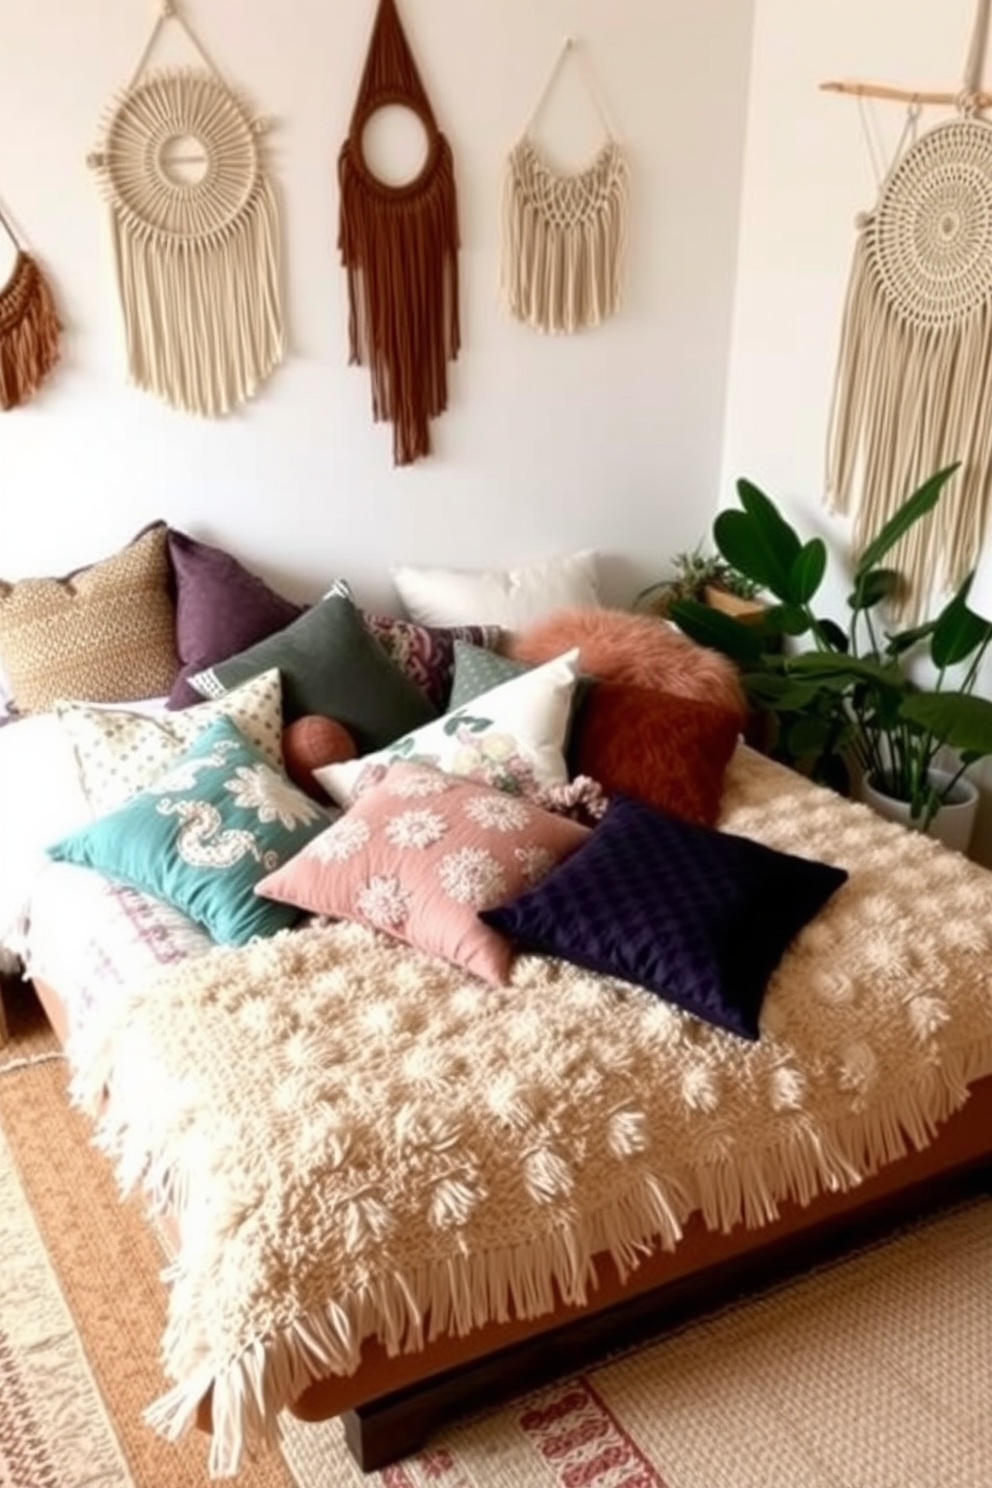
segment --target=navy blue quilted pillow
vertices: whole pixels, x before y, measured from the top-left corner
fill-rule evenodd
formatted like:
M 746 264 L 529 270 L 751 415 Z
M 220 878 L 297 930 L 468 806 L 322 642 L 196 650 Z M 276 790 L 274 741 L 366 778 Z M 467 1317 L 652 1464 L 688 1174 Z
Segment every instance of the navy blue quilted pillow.
M 771 849 L 752 840 L 671 817 L 629 797 L 617 795 L 587 842 L 536 886 L 501 906 L 480 912 L 483 920 L 521 945 L 646 987 L 708 1022 L 755 1041 L 759 1035 L 758 1019 L 767 983 L 790 941 L 848 878 L 845 870 Z

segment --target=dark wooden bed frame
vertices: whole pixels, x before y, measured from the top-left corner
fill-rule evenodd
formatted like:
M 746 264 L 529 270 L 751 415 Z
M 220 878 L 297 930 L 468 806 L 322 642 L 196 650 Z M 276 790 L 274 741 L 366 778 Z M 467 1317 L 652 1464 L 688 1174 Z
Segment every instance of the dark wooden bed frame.
M 349 1449 L 363 1472 L 374 1472 L 422 1448 L 439 1426 L 465 1412 L 486 1408 L 582 1368 L 612 1352 L 630 1348 L 766 1288 L 788 1281 L 956 1201 L 992 1190 L 992 1079 L 991 1075 L 973 1085 L 967 1103 L 942 1124 L 930 1145 L 882 1168 L 853 1191 L 822 1194 L 807 1206 L 784 1204 L 776 1222 L 754 1229 L 739 1226 L 727 1233 L 708 1231 L 696 1214 L 676 1250 L 649 1256 L 624 1286 L 607 1255 L 598 1261 L 599 1288 L 587 1307 L 563 1306 L 544 1318 L 490 1325 L 460 1338 L 440 1338 L 420 1352 L 389 1357 L 375 1342 L 366 1343 L 361 1369 L 353 1376 L 316 1380 L 290 1409 L 299 1419 L 317 1421 L 341 1415 Z M 65 1014 L 56 991 L 36 983 L 38 997 L 59 1039 L 66 1037 Z M 210 1401 L 201 1404 L 197 1423 L 210 1430 Z

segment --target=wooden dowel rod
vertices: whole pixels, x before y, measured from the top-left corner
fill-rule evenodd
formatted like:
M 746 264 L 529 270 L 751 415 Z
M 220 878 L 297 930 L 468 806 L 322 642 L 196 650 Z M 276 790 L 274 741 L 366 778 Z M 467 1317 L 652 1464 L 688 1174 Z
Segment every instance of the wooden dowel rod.
M 948 91 L 917 89 L 913 90 L 881 84 L 843 80 L 831 80 L 820 83 L 820 91 L 825 91 L 911 103 L 932 104 L 958 104 L 963 90 Z M 980 91 L 976 96 L 976 106 L 983 110 L 992 106 L 992 94 Z

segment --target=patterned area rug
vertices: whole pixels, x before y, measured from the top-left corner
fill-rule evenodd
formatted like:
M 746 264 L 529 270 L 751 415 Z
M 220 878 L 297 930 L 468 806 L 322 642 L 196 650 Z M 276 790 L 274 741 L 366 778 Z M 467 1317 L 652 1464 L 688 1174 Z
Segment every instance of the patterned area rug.
M 992 1199 L 969 1204 L 811 1276 L 595 1369 L 443 1431 L 425 1452 L 372 1477 L 363 1477 L 347 1454 L 339 1424 L 285 1423 L 284 1466 L 272 1458 L 249 1466 L 236 1481 L 245 1488 L 579 1488 L 935 1488 L 987 1488 L 992 1482 L 992 1429 L 989 1425 L 990 1343 L 992 1336 Z M 163 1388 L 156 1355 L 164 1313 L 160 1249 L 137 1206 L 119 1203 L 106 1163 L 89 1145 L 89 1124 L 66 1107 L 64 1065 L 42 1062 L 0 1074 L 0 1488 L 207 1488 L 204 1441 L 195 1433 L 175 1447 L 160 1441 L 141 1422 L 141 1408 Z M 53 1041 L 28 997 L 6 993 L 13 1041 L 0 1049 L 0 1065 L 52 1051 Z

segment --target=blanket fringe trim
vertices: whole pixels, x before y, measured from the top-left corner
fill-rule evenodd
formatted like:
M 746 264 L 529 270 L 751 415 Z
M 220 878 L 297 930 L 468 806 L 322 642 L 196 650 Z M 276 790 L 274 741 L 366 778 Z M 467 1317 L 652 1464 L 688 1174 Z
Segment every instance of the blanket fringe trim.
M 252 1340 L 237 1358 L 222 1362 L 207 1358 L 190 1363 L 191 1343 L 173 1323 L 166 1330 L 162 1351 L 167 1371 L 179 1382 L 146 1411 L 146 1421 L 165 1438 L 176 1441 L 193 1423 L 199 1402 L 211 1392 L 213 1429 L 208 1470 L 216 1477 L 236 1475 L 243 1454 L 279 1444 L 278 1415 L 315 1379 L 330 1372 L 351 1376 L 360 1366 L 363 1339 L 375 1334 L 390 1354 L 413 1351 L 446 1332 L 462 1335 L 485 1323 L 540 1316 L 554 1309 L 558 1298 L 583 1306 L 597 1285 L 594 1256 L 608 1251 L 623 1281 L 657 1245 L 672 1251 L 681 1239 L 685 1220 L 698 1208 L 709 1228 L 758 1227 L 777 1219 L 783 1200 L 806 1205 L 819 1193 L 849 1191 L 880 1168 L 930 1144 L 940 1125 L 968 1100 L 968 1085 L 992 1072 L 992 1038 L 951 1052 L 924 1084 L 837 1124 L 829 1136 L 808 1126 L 797 1127 L 792 1143 L 749 1155 L 745 1161 L 666 1176 L 644 1174 L 624 1197 L 568 1227 L 512 1249 L 464 1256 L 414 1275 L 392 1274 L 360 1292 L 344 1295 L 297 1319 L 270 1338 Z M 149 1153 L 139 1126 L 115 1120 L 113 1100 L 106 1100 L 108 1066 L 97 1060 L 84 1076 L 77 1072 L 70 1088 L 74 1101 L 93 1113 L 102 1106 L 96 1141 L 115 1161 L 118 1182 L 125 1193 L 140 1185 L 157 1207 L 183 1213 L 190 1201 L 190 1185 L 181 1152 Z M 181 1253 L 166 1279 L 184 1274 Z

